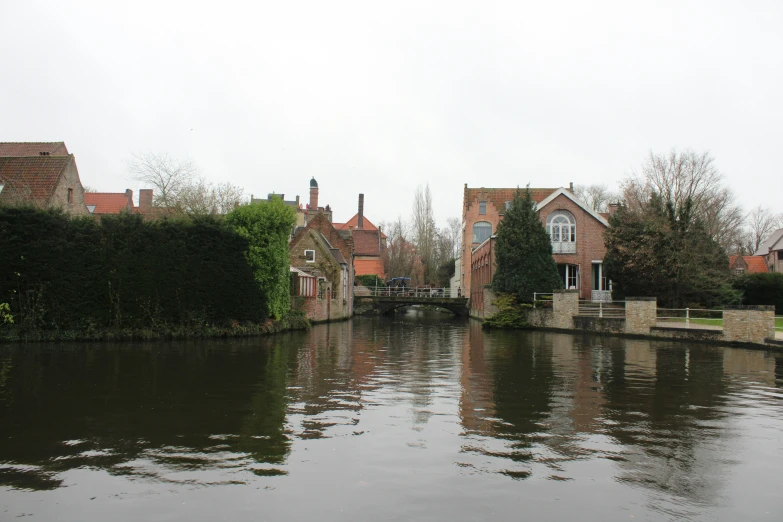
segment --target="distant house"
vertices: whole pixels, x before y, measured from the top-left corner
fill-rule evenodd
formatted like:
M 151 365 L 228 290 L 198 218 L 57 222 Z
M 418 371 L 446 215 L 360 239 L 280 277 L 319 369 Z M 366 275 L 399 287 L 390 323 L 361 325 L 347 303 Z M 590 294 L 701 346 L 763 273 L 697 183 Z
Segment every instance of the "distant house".
M 133 201 L 133 192 L 130 188 L 123 193 L 85 192 L 84 197 L 85 203 L 89 212 L 97 218 L 107 215 L 117 215 L 123 212 L 132 213 L 135 208 Z
M 783 272 L 783 228 L 775 231 L 761 246 L 755 254 L 757 256 L 761 256 L 764 260 L 769 272 Z
M 350 233 L 353 238 L 354 246 L 354 266 L 356 275 L 377 275 L 382 279 L 386 279 L 385 254 L 387 246 L 387 236 L 372 223 L 364 214 L 364 194 L 359 194 L 358 211 L 354 216 L 345 223 L 334 223 L 334 228 L 344 234 Z
M 74 155 L 56 155 L 41 150 L 46 153 L 33 156 L 0 156 L 0 204 L 9 205 L 29 205 L 41 208 L 60 208 L 70 215 L 88 215 L 88 210 L 84 201 L 84 193 L 75 160 Z M 0 150 L 14 152 L 24 144 L 11 144 L 5 143 Z M 52 150 L 59 151 L 56 146 Z
M 306 226 L 297 228 L 288 245 L 288 250 L 291 267 L 304 273 L 309 277 L 314 277 L 317 282 L 314 295 L 307 293 L 308 281 L 298 281 L 303 276 L 298 272 L 292 272 L 292 295 L 303 298 L 303 305 L 308 318 L 312 321 L 329 321 L 349 318 L 353 313 L 353 240 L 349 237 L 343 237 L 332 225 L 326 215 L 321 213 L 311 217 Z
M 730 270 L 736 275 L 741 275 L 745 273 L 766 273 L 769 271 L 764 256 L 745 256 L 733 255 L 729 256 Z
M 573 189 L 559 188 L 531 188 L 530 193 L 541 222 L 550 237 L 553 254 L 564 288 L 578 290 L 581 299 L 610 300 L 609 280 L 603 268 L 603 260 L 606 252 L 603 237 L 608 225 L 609 214 L 601 214 L 594 211 L 573 195 Z M 457 269 L 461 271 L 459 281 L 464 296 L 467 290 L 474 303 L 483 294 L 482 287 L 491 283 L 495 270 L 494 238 L 498 225 L 513 200 L 517 188 L 468 188 L 467 183 L 464 188 L 462 222 L 463 228 L 462 251 Z M 542 293 L 553 289 L 541 289 Z M 609 206 L 613 211 L 617 206 Z

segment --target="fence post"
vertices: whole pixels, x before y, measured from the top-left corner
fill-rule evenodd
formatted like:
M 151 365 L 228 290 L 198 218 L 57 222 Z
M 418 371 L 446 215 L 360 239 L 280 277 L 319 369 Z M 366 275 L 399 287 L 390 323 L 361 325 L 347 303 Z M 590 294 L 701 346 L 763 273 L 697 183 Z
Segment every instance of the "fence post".
M 686 308 L 686 328 L 689 328 L 689 308 Z
M 602 307 L 603 302 L 599 302 L 599 318 L 601 318 L 603 317 L 602 312 L 603 312 Z

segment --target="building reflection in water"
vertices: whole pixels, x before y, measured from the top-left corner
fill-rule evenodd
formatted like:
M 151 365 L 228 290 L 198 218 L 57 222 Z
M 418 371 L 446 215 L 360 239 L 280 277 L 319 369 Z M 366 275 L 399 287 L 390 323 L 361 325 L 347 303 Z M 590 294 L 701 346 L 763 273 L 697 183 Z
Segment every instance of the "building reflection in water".
M 584 479 L 591 467 L 574 465 L 588 460 L 607 459 L 617 467 L 616 480 L 668 495 L 674 492 L 695 503 L 716 503 L 732 460 L 726 456 L 737 429 L 731 406 L 742 398 L 748 380 L 767 386 L 781 386 L 780 359 L 760 351 L 591 336 L 582 337 L 538 332 L 484 332 L 478 323 L 473 323 L 463 346 L 461 384 L 460 417 L 466 434 L 459 466 L 479 472 L 496 472 L 523 479 L 538 473 L 556 480 Z M 780 395 L 769 399 L 771 407 L 779 407 Z M 651 506 L 661 500 L 652 495 Z

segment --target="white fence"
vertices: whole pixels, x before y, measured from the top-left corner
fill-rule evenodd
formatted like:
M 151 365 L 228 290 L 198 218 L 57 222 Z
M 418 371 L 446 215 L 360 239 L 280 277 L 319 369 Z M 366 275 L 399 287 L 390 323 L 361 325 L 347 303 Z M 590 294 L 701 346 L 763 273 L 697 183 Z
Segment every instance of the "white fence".
M 392 287 L 378 287 L 374 288 L 366 288 L 370 292 L 363 294 L 376 297 L 409 297 L 432 298 L 452 298 L 465 297 L 460 290 L 452 292 L 450 288 L 404 287 L 400 287 L 396 288 Z
M 657 308 L 657 322 L 662 326 L 707 329 L 723 329 L 723 310 L 712 310 L 687 308 L 681 309 Z
M 611 301 L 607 302 L 599 301 L 597 302 L 589 300 L 579 300 L 578 316 L 582 316 L 604 318 L 625 318 L 625 301 Z

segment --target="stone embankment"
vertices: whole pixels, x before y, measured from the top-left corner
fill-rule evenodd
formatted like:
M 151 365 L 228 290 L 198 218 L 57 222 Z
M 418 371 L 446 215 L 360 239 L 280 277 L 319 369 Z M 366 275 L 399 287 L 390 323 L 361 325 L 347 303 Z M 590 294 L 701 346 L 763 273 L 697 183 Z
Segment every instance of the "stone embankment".
M 783 342 L 776 340 L 774 306 L 728 306 L 724 308 L 722 327 L 698 326 L 682 327 L 659 323 L 656 297 L 628 297 L 624 303 L 624 317 L 598 317 L 594 315 L 580 315 L 579 296 L 576 290 L 559 290 L 554 292 L 551 308 L 534 308 L 521 310 L 525 320 L 532 328 L 589 332 L 627 336 L 678 339 L 686 341 L 755 346 L 783 349 Z M 483 310 L 471 309 L 471 316 L 485 321 L 499 312 L 494 304 L 497 298 L 490 287 L 484 287 L 484 300 L 487 304 Z

